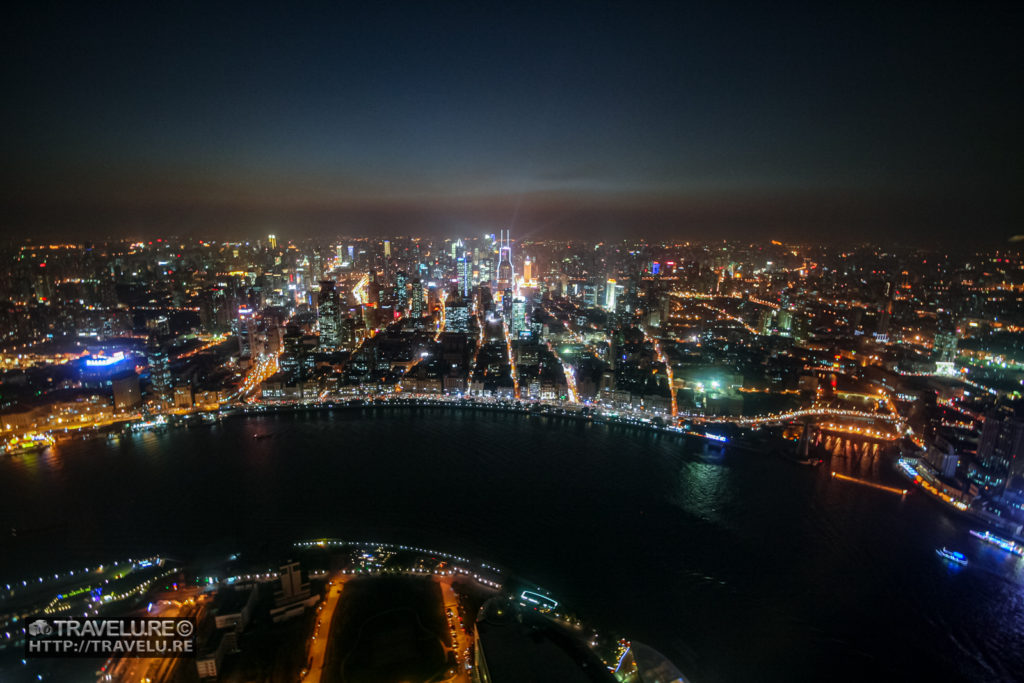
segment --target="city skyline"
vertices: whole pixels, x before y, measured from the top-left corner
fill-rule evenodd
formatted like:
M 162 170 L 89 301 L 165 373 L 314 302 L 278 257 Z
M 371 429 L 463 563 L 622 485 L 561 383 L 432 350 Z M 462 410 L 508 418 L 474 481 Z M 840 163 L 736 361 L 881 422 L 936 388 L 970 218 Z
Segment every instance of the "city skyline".
M 409 598 L 443 638 L 403 680 L 483 681 L 520 681 L 525 664 L 565 683 L 562 666 L 528 644 L 544 629 L 620 683 L 633 683 L 651 652 L 681 680 L 751 680 L 771 662 L 780 680 L 819 680 L 840 666 L 858 680 L 940 672 L 955 680 L 988 680 L 988 670 L 1019 668 L 1021 649 L 1000 644 L 1013 627 L 1024 543 L 1024 260 L 1014 251 L 754 241 L 536 240 L 504 229 L 450 240 L 394 236 L 293 240 L 273 232 L 245 242 L 204 239 L 29 241 L 0 246 L 0 517 L 11 532 L 0 540 L 0 677 L 26 681 L 58 677 L 36 640 L 49 619 L 73 610 L 97 617 L 119 617 L 144 609 L 196 620 L 196 660 L 109 658 L 104 666 L 115 680 L 171 681 L 191 670 L 203 677 L 269 666 L 312 680 L 339 680 L 359 642 L 330 624 L 333 614 L 368 625 Z M 588 634 L 558 608 L 564 598 L 603 618 L 600 635 L 569 646 L 556 629 Z M 923 588 L 896 617 L 878 577 L 910 576 Z M 952 657 L 950 622 L 981 623 L 967 631 L 987 645 L 968 661 Z M 475 547 L 494 561 L 537 573 L 542 585 L 497 580 L 491 560 L 471 565 Z M 782 641 L 762 638 L 777 628 L 780 606 L 800 621 Z M 504 630 L 502 615 L 525 609 L 526 632 Z M 405 651 L 398 633 L 382 629 L 389 653 Z M 464 577 L 485 590 L 467 609 Z M 298 636 L 262 646 L 280 625 Z M 103 573 L 118 556 L 128 559 L 109 584 Z M 611 635 L 619 621 L 644 642 Z M 891 647 L 916 632 L 925 646 Z M 502 644 L 527 635 L 515 657 Z
M 733 681 L 1016 680 L 1024 666 L 1024 282 L 1024 4 L 967 2 L 709 3 L 601 0 L 528 3 L 398 1 L 360 4 L 24 3 L 4 14 L 0 87 L 0 530 L 0 680 L 256 681 L 478 683 L 729 683 Z

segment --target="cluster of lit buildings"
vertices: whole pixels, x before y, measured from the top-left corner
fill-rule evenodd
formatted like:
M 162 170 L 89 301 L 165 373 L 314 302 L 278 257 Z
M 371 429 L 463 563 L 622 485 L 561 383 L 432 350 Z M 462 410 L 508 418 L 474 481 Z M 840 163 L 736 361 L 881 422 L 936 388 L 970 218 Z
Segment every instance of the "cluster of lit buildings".
M 771 243 L 674 243 L 517 240 L 508 230 L 448 240 L 402 237 L 287 242 L 274 235 L 251 241 L 164 240 L 69 244 L 21 244 L 0 253 L 0 369 L 0 424 L 8 437 L 58 432 L 251 403 L 315 402 L 354 396 L 406 395 L 558 403 L 673 422 L 734 421 L 806 409 L 835 387 L 882 393 L 894 403 L 926 461 L 971 499 L 1007 495 L 1020 471 L 1019 401 L 1024 370 L 1024 263 L 1017 252 L 962 254 Z M 856 434 L 861 425 L 832 423 L 836 430 Z M 1012 501 L 1000 513 L 1014 515 L 1020 501 Z

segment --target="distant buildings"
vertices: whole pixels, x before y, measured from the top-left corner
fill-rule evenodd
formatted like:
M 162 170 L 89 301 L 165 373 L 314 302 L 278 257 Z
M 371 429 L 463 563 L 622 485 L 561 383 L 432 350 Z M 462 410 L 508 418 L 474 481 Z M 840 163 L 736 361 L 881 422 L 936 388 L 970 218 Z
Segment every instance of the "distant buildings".
M 834 398 L 830 376 L 890 392 L 912 435 L 924 443 L 943 430 L 959 432 L 954 453 L 929 453 L 933 468 L 966 489 L 973 485 L 990 497 L 1012 485 L 1021 468 L 1019 427 L 1001 411 L 983 422 L 980 416 L 1016 396 L 1024 363 L 1024 315 L 1015 278 L 1024 268 L 1024 259 L 1013 251 L 943 254 L 925 249 L 766 242 L 577 241 L 529 239 L 512 250 L 509 231 L 443 239 L 405 237 L 278 241 L 273 234 L 254 242 L 187 239 L 46 245 L 34 242 L 0 247 L 7 269 L 0 272 L 5 305 L 0 308 L 0 402 L 7 437 L 27 431 L 106 426 L 117 412 L 211 410 L 252 400 L 284 405 L 401 393 L 557 402 L 571 408 L 622 411 L 633 419 L 688 420 L 778 412 Z M 141 368 L 146 401 L 141 401 L 136 373 Z
M 1000 408 L 986 414 L 977 451 L 977 463 L 970 477 L 978 484 L 986 487 L 1007 488 L 1013 478 L 1024 476 L 1024 420 L 1018 412 L 1005 408 Z M 1019 482 L 1011 487 L 1024 489 Z

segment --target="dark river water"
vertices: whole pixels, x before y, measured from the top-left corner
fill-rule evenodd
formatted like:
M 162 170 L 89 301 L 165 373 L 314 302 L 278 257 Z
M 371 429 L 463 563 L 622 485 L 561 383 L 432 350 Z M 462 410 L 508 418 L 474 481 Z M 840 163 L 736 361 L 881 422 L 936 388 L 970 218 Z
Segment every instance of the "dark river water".
M 887 457 L 837 457 L 821 468 L 801 467 L 771 456 L 737 449 L 718 457 L 679 437 L 617 426 L 508 414 L 423 408 L 317 412 L 231 419 L 214 426 L 102 440 L 63 443 L 47 453 L 0 460 L 0 580 L 151 552 L 184 557 L 224 551 L 272 554 L 291 541 L 325 536 L 426 545 L 498 563 L 542 585 L 593 622 L 647 643 L 667 654 L 693 682 L 872 680 L 1014 680 L 1024 676 L 1024 562 L 971 538 L 966 525 L 916 493 L 904 497 L 829 477 L 829 468 L 903 487 Z M 952 568 L 934 554 L 942 545 L 961 550 L 971 559 L 967 568 Z

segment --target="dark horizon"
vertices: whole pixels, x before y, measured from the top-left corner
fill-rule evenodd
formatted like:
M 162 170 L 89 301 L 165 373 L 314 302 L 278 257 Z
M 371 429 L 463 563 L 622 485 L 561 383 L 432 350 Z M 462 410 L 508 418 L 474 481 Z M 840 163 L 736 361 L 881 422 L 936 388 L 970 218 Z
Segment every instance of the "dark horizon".
M 718 240 L 805 243 L 820 241 L 840 246 L 870 243 L 904 247 L 1020 248 L 1019 233 L 1011 229 L 986 231 L 977 223 L 963 230 L 939 221 L 941 208 L 935 206 L 936 223 L 914 222 L 910 232 L 907 224 L 875 214 L 870 207 L 844 203 L 778 207 L 779 201 L 741 204 L 732 199 L 726 207 L 712 200 L 686 209 L 644 206 L 610 208 L 602 204 L 579 204 L 576 208 L 528 207 L 520 204 L 517 210 L 463 208 L 435 209 L 389 207 L 274 209 L 150 205 L 141 210 L 122 212 L 116 208 L 91 206 L 81 212 L 75 209 L 71 221 L 58 218 L 69 213 L 60 205 L 34 215 L 30 228 L 3 231 L 8 242 L 67 240 L 78 242 L 173 237 L 228 241 L 264 239 L 271 232 L 283 241 L 342 237 L 473 237 L 512 228 L 514 240 L 579 240 L 588 242 L 626 240 L 714 242 Z
M 165 234 L 251 236 L 274 232 L 294 238 L 339 234 L 475 234 L 510 227 L 523 237 L 835 239 L 998 246 L 1024 231 L 1022 105 L 1019 7 L 960 3 L 899 7 L 859 4 L 842 7 L 629 5 L 572 2 L 552 9 L 451 4 L 293 10 L 135 7 L 108 13 L 85 7 L 24 6 L 9 20 L 5 38 L 2 228 L 7 238 L 106 238 Z

